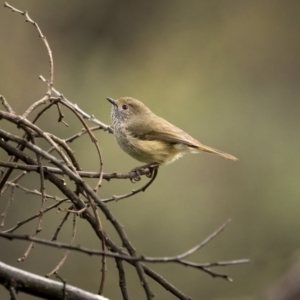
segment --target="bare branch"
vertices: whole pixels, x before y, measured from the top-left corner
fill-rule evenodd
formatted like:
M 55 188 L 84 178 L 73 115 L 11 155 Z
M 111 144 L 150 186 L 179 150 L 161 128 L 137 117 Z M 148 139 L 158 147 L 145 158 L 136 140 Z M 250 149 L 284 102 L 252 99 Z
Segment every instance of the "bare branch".
M 88 114 L 78 107 L 78 105 L 71 102 L 65 97 L 64 98 L 65 102 L 72 106 L 83 118 L 88 120 L 88 121 L 92 122 L 97 125 L 103 130 L 109 132 L 109 133 L 113 133 L 113 131 L 111 127 L 98 120 L 92 115 L 90 115 Z M 60 97 L 63 95 L 53 87 L 52 90 L 56 95 L 56 96 Z M 48 85 L 48 81 L 42 76 L 38 77 L 46 84 Z
M 122 295 L 123 296 L 123 300 L 129 300 L 128 292 L 126 284 L 126 280 L 125 273 L 122 260 L 120 259 L 116 259 L 116 263 L 119 274 L 119 284 Z
M 39 172 L 39 166 L 37 165 L 30 165 L 13 162 L 6 162 L 0 161 L 0 166 L 2 166 L 6 168 L 10 168 L 22 170 L 25 170 L 29 172 L 31 171 L 35 171 Z M 132 179 L 136 178 L 137 174 L 133 171 L 131 171 L 127 173 L 119 173 L 115 172 L 109 173 L 103 173 L 103 179 L 107 180 L 108 181 L 112 179 Z M 88 178 L 99 178 L 100 175 L 99 172 L 80 171 L 76 172 L 81 176 L 79 177 Z M 64 173 L 61 169 L 49 166 L 48 166 L 43 165 L 42 168 L 44 172 L 46 171 L 53 174 L 58 174 L 63 175 Z M 150 170 L 151 169 L 145 168 L 139 172 L 139 175 L 145 175 L 149 174 Z
M 65 299 L 68 300 L 108 300 L 107 298 L 94 294 L 88 292 L 68 284 L 65 287 L 66 292 L 65 294 L 66 298 L 64 298 L 64 292 L 63 294 L 64 287 L 63 283 L 48 279 L 44 277 L 36 275 L 8 265 L 0 262 L 0 284 L 6 284 L 10 283 L 14 288 L 20 292 L 39 297 L 46 299 L 57 300 Z
M 110 252 L 101 250 L 96 250 L 80 246 L 61 242 L 51 241 L 34 237 L 27 235 L 12 234 L 3 232 L 0 232 L 0 237 L 2 237 L 11 240 L 15 239 L 35 242 L 41 244 L 59 248 L 67 249 L 83 253 L 89 255 L 93 255 L 100 256 L 104 255 L 108 257 L 116 258 L 121 259 L 127 261 L 139 261 L 153 263 L 177 263 L 182 265 L 200 269 L 207 272 L 208 268 L 215 267 L 234 265 L 249 263 L 249 259 L 241 259 L 229 261 L 222 261 L 218 262 L 206 263 L 201 264 L 188 261 L 182 259 L 186 254 L 196 247 L 194 247 L 183 253 L 175 256 L 166 257 L 162 257 L 138 256 L 131 256 L 127 254 L 121 253 Z M 199 244 L 204 244 L 207 238 Z M 215 277 L 225 277 L 223 275 Z M 211 235 L 210 236 L 216 233 L 216 231 Z

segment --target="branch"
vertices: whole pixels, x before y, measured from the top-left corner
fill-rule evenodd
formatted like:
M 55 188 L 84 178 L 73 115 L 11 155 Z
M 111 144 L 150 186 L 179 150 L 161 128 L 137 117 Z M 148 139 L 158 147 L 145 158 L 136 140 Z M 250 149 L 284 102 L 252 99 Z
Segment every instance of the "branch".
M 37 165 L 30 165 L 13 162 L 8 162 L 0 161 L 0 166 L 7 168 L 10 168 L 22 170 L 30 172 L 31 171 L 35 171 L 39 172 L 41 168 Z M 137 177 L 137 173 L 134 171 L 129 171 L 131 172 L 123 173 L 119 173 L 115 172 L 109 173 L 103 173 L 103 179 L 107 180 L 108 181 L 112 179 L 134 179 Z M 100 174 L 99 172 L 87 171 L 77 171 L 77 172 L 81 177 L 86 178 L 99 178 Z M 42 166 L 42 170 L 45 172 L 46 171 L 53 174 L 58 174 L 62 175 L 65 173 L 61 169 L 49 166 Z M 139 171 L 139 175 L 146 175 L 150 173 L 150 168 L 146 168 Z M 1 116 L 1 111 L 0 114 Z
M 37 165 L 37 162 L 27 155 L 10 145 L 5 141 L 11 140 L 23 145 L 32 151 L 51 161 L 55 165 L 60 168 L 74 181 L 78 187 L 84 191 L 87 197 L 91 197 L 92 200 L 95 201 L 104 214 L 114 227 L 121 240 L 123 245 L 133 257 L 135 254 L 135 250 L 128 238 L 122 226 L 109 210 L 105 204 L 100 201 L 97 195 L 89 185 L 85 183 L 82 179 L 65 165 L 61 163 L 58 159 L 50 155 L 40 148 L 18 137 L 0 130 L 0 135 L 4 138 L 0 140 L 0 146 L 10 153 L 29 164 Z M 173 293 L 173 289 L 176 294 L 180 295 L 182 299 L 187 299 L 185 295 L 184 295 L 165 280 L 162 281 L 161 276 L 146 267 L 137 261 L 131 263 L 136 269 L 141 283 L 145 291 L 148 300 L 152 298 L 153 296 L 144 273 L 151 274 L 150 277 L 154 276 L 158 278 L 160 284 L 165 285 L 169 288 L 166 288 Z M 63 193 L 71 200 L 75 207 L 79 210 L 83 209 L 85 206 L 84 202 L 58 178 L 52 174 L 46 173 L 47 178 Z M 100 230 L 97 222 L 91 215 L 89 211 L 85 210 L 82 215 L 90 224 L 99 238 L 101 239 L 105 239 L 106 244 L 116 252 L 123 251 L 112 242 L 104 232 Z M 40 130 L 31 123 L 30 128 Z
M 135 257 L 135 251 L 122 227 L 104 204 L 100 201 L 94 192 L 78 175 L 74 173 L 64 165 L 61 164 L 57 159 L 43 151 L 38 147 L 16 136 L 6 133 L 2 130 L 0 130 L 0 134 L 4 140 L 13 140 L 18 143 L 23 144 L 32 151 L 36 152 L 56 165 L 64 170 L 64 172 L 80 186 L 99 206 L 108 219 L 114 227 L 122 241 L 124 247 L 126 247 L 131 257 Z M 139 278 L 145 282 L 143 271 L 180 299 L 189 299 L 189 298 L 154 271 L 140 262 L 134 260 L 126 259 L 126 261 L 138 268 Z M 84 208 L 84 204 L 75 193 L 70 190 L 61 180 L 54 175 L 47 173 L 47 178 L 63 193 L 70 199 L 79 211 Z M 100 231 L 97 223 L 94 218 L 90 215 L 89 211 L 85 210 L 82 215 L 90 224 L 93 228 L 95 232 L 101 240 L 104 238 L 107 245 L 108 249 L 123 255 L 128 255 L 125 251 L 116 246 L 108 237 L 105 233 Z M 38 163 L 32 159 L 7 143 L 0 139 L 0 146 L 10 153 L 17 156 L 26 163 L 35 165 Z M 198 268 L 211 275 L 211 276 L 224 278 L 230 280 L 226 275 L 216 273 L 211 271 L 205 266 L 197 265 Z M 150 299 L 152 295 L 148 289 L 147 292 L 147 298 Z M 185 261 L 184 265 L 188 265 Z M 245 261 L 240 262 L 244 263 Z
M 102 296 L 97 295 L 67 284 L 66 283 L 65 287 L 63 283 L 52 280 L 27 272 L 0 262 L 0 283 L 5 286 L 13 286 L 17 291 L 21 292 L 46 299 L 57 300 L 109 300 Z M 65 294 L 63 292 L 65 288 Z
M 83 118 L 97 125 L 103 130 L 108 132 L 109 133 L 113 133 L 113 131 L 111 127 L 98 120 L 92 115 L 90 115 L 79 108 L 77 104 L 74 104 L 64 97 L 65 102 L 67 103 L 74 108 L 74 110 L 80 114 Z M 56 96 L 61 97 L 62 95 L 60 92 L 53 87 L 52 86 L 52 90 Z M 42 76 L 39 76 L 40 79 L 47 85 L 48 85 L 48 81 Z
M 205 239 L 201 242 L 195 246 L 181 254 L 175 256 L 165 257 L 159 257 L 137 256 L 131 256 L 127 254 L 111 252 L 100 250 L 96 250 L 76 245 L 60 242 L 53 241 L 42 239 L 27 235 L 12 234 L 4 232 L 0 232 L 0 237 L 2 237 L 11 240 L 15 239 L 29 241 L 53 247 L 71 250 L 89 255 L 104 256 L 120 259 L 131 262 L 137 261 L 153 263 L 177 263 L 186 266 L 196 268 L 208 273 L 214 277 L 220 277 L 225 279 L 231 282 L 233 280 L 226 275 L 216 273 L 207 268 L 216 267 L 222 267 L 230 265 L 244 264 L 249 262 L 249 259 L 241 259 L 229 261 L 224 261 L 209 263 L 204 263 L 202 264 L 189 261 L 182 259 L 194 253 L 205 245 L 209 242 L 215 237 L 229 224 L 229 220 L 221 226 Z

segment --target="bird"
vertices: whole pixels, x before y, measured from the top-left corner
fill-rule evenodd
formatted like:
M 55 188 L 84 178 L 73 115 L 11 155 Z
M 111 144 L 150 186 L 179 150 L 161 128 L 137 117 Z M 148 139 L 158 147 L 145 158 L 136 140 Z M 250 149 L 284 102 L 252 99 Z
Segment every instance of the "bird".
M 122 150 L 135 159 L 148 165 L 158 165 L 169 164 L 175 161 L 187 153 L 198 153 L 204 151 L 226 159 L 235 161 L 239 160 L 234 156 L 211 147 L 204 145 L 184 131 L 162 118 L 153 113 L 147 106 L 140 101 L 131 97 L 122 97 L 116 100 L 112 98 L 108 97 L 106 99 L 112 104 L 111 117 L 114 134 L 117 141 Z

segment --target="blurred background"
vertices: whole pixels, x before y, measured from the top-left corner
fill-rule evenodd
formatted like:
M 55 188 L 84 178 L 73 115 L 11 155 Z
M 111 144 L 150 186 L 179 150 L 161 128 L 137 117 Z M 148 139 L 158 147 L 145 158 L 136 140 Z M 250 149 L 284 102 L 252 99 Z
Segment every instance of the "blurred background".
M 110 105 L 104 97 L 131 96 L 141 100 L 156 113 L 185 130 L 201 142 L 239 157 L 239 162 L 227 161 L 209 154 L 189 155 L 171 165 L 162 167 L 154 184 L 144 193 L 108 206 L 123 225 L 138 253 L 150 256 L 169 256 L 181 253 L 201 241 L 229 218 L 233 220 L 223 233 L 191 258 L 199 263 L 244 258 L 251 258 L 251 264 L 215 269 L 231 276 L 235 282 L 229 283 L 221 279 L 214 279 L 199 271 L 172 264 L 156 264 L 150 266 L 193 299 L 234 300 L 276 299 L 269 294 L 279 283 L 286 272 L 297 265 L 299 270 L 300 228 L 299 140 L 300 84 L 299 1 L 260 0 L 246 1 L 157 1 L 110 1 L 106 0 L 48 1 L 12 1 L 8 3 L 28 12 L 46 36 L 53 52 L 54 62 L 54 86 L 70 100 L 105 123 L 110 124 Z M 49 64 L 46 50 L 35 29 L 22 16 L 2 7 L 0 11 L 0 90 L 17 113 L 21 114 L 35 101 L 43 97 L 47 89 L 37 76 L 49 77 Z M 27 243 L 1 240 L 0 260 L 41 275 L 52 271 L 64 252 L 37 245 L 24 263 L 18 264 L 16 259 L 24 254 Z M 98 289 L 100 277 L 100 258 L 73 253 L 60 271 L 60 275 L 69 283 L 94 292 Z M 96 135 L 103 154 L 105 172 L 126 172 L 139 165 L 118 147 L 112 135 L 98 130 Z M 39 211 L 41 199 L 17 190 L 4 230 Z M 82 127 L 72 115 L 64 110 L 69 129 L 57 122 L 57 112 L 53 109 L 37 124 L 43 128 L 65 138 L 79 131 Z M 95 148 L 86 136 L 71 144 L 83 168 L 94 172 L 99 169 Z M 128 180 L 105 182 L 98 195 L 104 198 L 128 192 L 146 182 L 145 178 L 134 186 Z M 109 259 L 104 295 L 111 299 L 121 299 L 115 263 Z M 77 243 L 90 247 L 99 247 L 99 242 L 90 228 L 83 220 L 79 220 Z M 129 294 L 134 299 L 144 299 L 144 294 L 133 268 L 126 266 Z M 54 212 L 45 217 L 41 237 L 51 238 L 63 215 Z M 157 299 L 176 299 L 172 295 L 150 280 Z M 36 174 L 30 174 L 19 183 L 29 188 L 39 188 L 35 184 L 39 178 Z M 59 240 L 70 241 L 71 218 Z M 20 233 L 33 233 L 36 226 L 35 221 L 16 232 Z M 0 212 L 2 212 L 10 193 L 8 189 L 0 201 Z M 1 120 L 1 127 L 22 134 L 17 128 Z M 0 298 L 5 299 L 9 296 L 1 285 Z M 47 193 L 60 194 L 51 187 L 47 181 Z M 0 149 L 0 160 L 6 160 L 7 154 Z M 23 294 L 21 299 L 33 299 Z

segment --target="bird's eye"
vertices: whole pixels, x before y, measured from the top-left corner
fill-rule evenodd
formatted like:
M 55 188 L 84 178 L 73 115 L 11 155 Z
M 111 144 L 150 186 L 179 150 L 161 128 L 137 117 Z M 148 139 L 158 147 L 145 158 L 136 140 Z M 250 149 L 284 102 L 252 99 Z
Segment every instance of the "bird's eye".
M 125 104 L 123 104 L 122 107 L 123 110 L 127 110 L 128 108 L 129 107 Z

